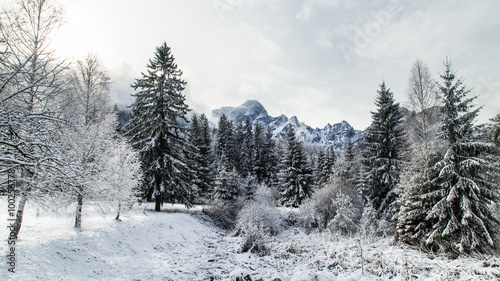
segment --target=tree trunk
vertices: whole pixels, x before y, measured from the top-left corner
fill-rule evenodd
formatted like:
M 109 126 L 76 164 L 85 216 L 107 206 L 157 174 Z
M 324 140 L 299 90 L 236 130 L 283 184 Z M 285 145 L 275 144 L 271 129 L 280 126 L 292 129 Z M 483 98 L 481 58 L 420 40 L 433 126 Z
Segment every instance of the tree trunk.
M 26 203 L 28 198 L 26 194 L 21 194 L 20 200 L 18 204 L 18 209 L 17 209 L 15 225 L 14 231 L 15 237 L 17 240 L 20 231 L 23 219 L 24 209 Z
M 161 210 L 161 196 L 159 196 L 157 195 L 155 199 L 156 201 L 155 207 L 155 211 L 160 212 Z
M 82 194 L 78 194 L 77 201 L 76 213 L 75 220 L 75 228 L 81 228 L 81 220 L 83 201 L 83 196 Z
M 121 208 L 121 201 L 118 206 L 118 210 L 117 215 L 115 219 L 118 220 L 119 220 Z

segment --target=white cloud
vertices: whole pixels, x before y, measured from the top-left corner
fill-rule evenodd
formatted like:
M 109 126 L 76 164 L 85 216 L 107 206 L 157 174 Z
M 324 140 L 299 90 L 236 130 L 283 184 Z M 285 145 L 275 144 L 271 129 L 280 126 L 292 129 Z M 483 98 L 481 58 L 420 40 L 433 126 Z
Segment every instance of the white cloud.
M 310 18 L 312 14 L 312 7 L 310 3 L 304 3 L 301 10 L 300 11 L 295 17 L 303 21 L 308 21 Z

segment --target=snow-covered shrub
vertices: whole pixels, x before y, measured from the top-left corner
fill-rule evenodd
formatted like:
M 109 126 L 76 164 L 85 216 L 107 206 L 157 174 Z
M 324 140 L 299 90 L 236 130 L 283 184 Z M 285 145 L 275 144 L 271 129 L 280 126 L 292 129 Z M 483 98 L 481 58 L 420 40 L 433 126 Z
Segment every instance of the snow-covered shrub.
M 245 234 L 244 240 L 239 251 L 241 253 L 248 252 L 257 254 L 261 256 L 269 255 L 270 251 L 270 249 L 267 245 L 265 240 L 265 236 L 260 233 L 256 232 L 252 232 Z
M 215 224 L 223 229 L 230 230 L 234 229 L 237 220 L 238 214 L 243 206 L 243 200 L 237 200 L 233 202 L 227 202 L 217 199 L 215 199 L 212 204 L 204 208 L 203 212 L 210 217 Z
M 311 197 L 304 202 L 299 208 L 299 223 L 308 230 L 316 228 L 322 230 L 326 228 L 330 220 L 336 215 L 335 208 L 333 202 L 337 193 L 339 189 L 339 186 L 334 184 L 329 184 L 324 187 L 315 191 Z
M 359 197 L 350 185 L 344 185 L 339 181 L 333 181 L 322 188 L 315 191 L 311 198 L 306 201 L 303 205 L 299 207 L 299 223 L 309 231 L 316 228 L 320 231 L 327 229 L 333 230 L 332 227 L 336 230 L 340 230 L 338 227 L 349 220 L 351 220 L 353 225 L 359 220 L 361 210 Z M 338 216 L 335 223 L 333 221 L 338 214 Z M 339 198 L 343 202 L 338 202 Z M 348 208 L 350 210 L 346 213 Z M 338 210 L 342 212 L 339 214 Z
M 275 203 L 270 188 L 262 184 L 257 190 L 253 200 L 242 208 L 238 215 L 235 231 L 235 235 L 242 235 L 258 233 L 265 235 L 276 235 L 283 229 L 284 223 L 284 219 L 282 213 L 275 207 Z
M 276 207 L 276 203 L 272 195 L 270 188 L 262 184 L 257 190 L 254 196 L 254 199 L 244 206 L 239 213 L 235 229 L 235 235 L 244 236 L 244 240 L 240 250 L 240 252 L 249 252 L 256 253 L 260 255 L 267 255 L 270 251 L 265 242 L 267 235 L 276 235 L 281 232 L 284 226 L 284 219 L 282 214 Z
M 389 236 L 394 234 L 395 226 L 394 222 L 390 222 L 385 219 L 377 219 L 377 214 L 375 210 L 371 204 L 368 204 L 364 207 L 361 219 L 359 225 L 359 229 L 362 236 L 365 237 L 381 236 L 384 237 Z
M 333 232 L 339 232 L 345 235 L 353 234 L 357 230 L 357 226 L 355 222 L 355 211 L 352 199 L 340 191 L 336 195 L 336 199 L 332 201 L 336 211 L 336 214 L 332 220 L 328 224 L 328 228 Z

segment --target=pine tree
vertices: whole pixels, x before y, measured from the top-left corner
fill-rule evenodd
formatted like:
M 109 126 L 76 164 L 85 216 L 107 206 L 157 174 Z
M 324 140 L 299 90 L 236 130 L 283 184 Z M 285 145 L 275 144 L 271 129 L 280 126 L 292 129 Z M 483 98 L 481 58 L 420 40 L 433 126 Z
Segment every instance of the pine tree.
M 312 194 L 313 188 L 313 178 L 311 169 L 307 160 L 301 143 L 296 139 L 295 132 L 292 126 L 289 126 L 286 141 L 287 145 L 282 159 L 280 163 L 280 171 L 278 177 L 278 187 L 280 194 L 280 203 L 288 207 L 298 207 L 307 198 Z
M 263 158 L 262 163 L 263 161 L 263 168 L 264 166 L 262 178 L 264 182 L 271 186 L 275 185 L 276 179 L 276 174 L 278 163 L 278 159 L 276 150 L 276 144 L 274 139 L 272 130 L 268 127 L 264 133 L 263 142 L 262 152 Z
M 265 167 L 265 150 L 264 152 L 265 146 L 265 132 L 263 126 L 258 123 L 255 127 L 253 143 L 252 160 L 253 158 L 252 169 L 252 173 L 255 177 L 257 181 L 261 183 L 264 179 L 266 174 Z
M 335 153 L 332 146 L 324 150 L 320 150 L 317 160 L 316 171 L 316 185 L 320 188 L 329 182 L 332 176 L 335 164 Z
M 343 235 L 347 235 L 351 234 L 355 232 L 357 228 L 355 221 L 355 209 L 351 198 L 343 193 L 339 190 L 336 195 L 332 202 L 335 209 L 335 215 L 333 219 L 328 223 L 328 228 L 333 231 L 337 231 L 342 233 Z
M 212 170 L 212 164 L 211 143 L 210 130 L 208 120 L 203 113 L 198 119 L 198 115 L 193 115 L 189 127 L 189 139 L 190 143 L 195 149 L 196 154 L 191 152 L 192 168 L 196 173 L 195 181 L 200 190 L 200 196 L 206 198 L 211 193 L 214 177 Z
M 470 92 L 463 83 L 462 79 L 456 79 L 456 75 L 451 66 L 451 62 L 447 59 L 445 63 L 445 72 L 440 75 L 443 80 L 443 84 L 438 84 L 440 96 L 444 103 L 442 109 L 443 122 L 441 136 L 446 143 L 445 155 L 435 166 L 439 169 L 438 176 L 433 181 L 437 188 L 424 196 L 425 200 L 429 200 L 433 206 L 426 219 L 433 227 L 428 229 L 426 243 L 431 249 L 463 254 L 467 254 L 472 252 L 493 253 L 498 245 L 498 235 L 500 224 L 491 209 L 492 205 L 499 202 L 498 182 L 494 181 L 494 176 L 498 171 L 498 162 L 494 162 L 487 154 L 493 150 L 494 146 L 475 139 L 473 134 L 475 129 L 474 122 L 481 108 L 474 109 L 472 103 L 477 97 L 466 97 Z
M 229 121 L 225 115 L 222 115 L 219 120 L 218 127 L 215 144 L 215 163 L 218 170 L 220 170 L 223 166 L 227 169 L 232 169 L 234 166 L 234 157 L 235 153 L 234 146 L 234 138 L 233 125 L 231 121 Z
M 315 182 L 318 187 L 319 188 L 323 187 L 327 180 L 325 177 L 323 169 L 323 165 L 325 162 L 325 150 L 322 148 L 320 148 L 316 156 L 316 160 L 314 172 L 315 180 Z
M 500 114 L 498 114 L 493 118 L 489 120 L 492 122 L 492 123 L 489 128 L 491 136 L 491 139 L 495 145 L 500 146 Z
M 252 174 L 254 161 L 253 157 L 254 143 L 254 137 L 251 123 L 247 118 L 244 124 L 243 123 L 242 132 L 243 132 L 241 140 L 241 147 L 239 159 L 240 174 L 244 177 Z
M 210 193 L 213 187 L 214 176 L 213 169 L 212 139 L 210 132 L 210 127 L 209 122 L 205 114 L 201 114 L 199 119 L 200 127 L 200 134 L 198 146 L 200 159 L 199 157 L 199 178 L 201 182 L 201 187 L 202 193 L 206 196 Z
M 352 142 L 349 140 L 346 144 L 346 146 L 342 156 L 335 164 L 335 169 L 334 174 L 340 181 L 350 185 L 354 186 L 356 180 L 355 159 Z
M 368 199 L 376 211 L 379 218 L 392 219 L 393 211 L 390 206 L 396 198 L 395 189 L 399 181 L 399 174 L 402 152 L 405 148 L 405 135 L 403 129 L 400 125 L 402 121 L 399 104 L 394 101 L 393 93 L 385 85 L 384 81 L 380 86 L 380 90 L 377 91 L 378 95 L 375 103 L 378 108 L 376 112 L 372 112 L 372 125 L 366 130 L 365 137 L 365 142 L 366 150 L 364 156 L 363 163 L 368 173 L 364 174 L 366 187 L 364 191 Z
M 430 228 L 432 228 L 432 222 L 425 219 L 432 209 L 434 202 L 429 198 L 429 194 L 437 188 L 433 181 L 438 175 L 439 170 L 435 169 L 435 165 L 441 156 L 437 151 L 431 154 L 426 151 L 426 146 L 422 143 L 413 148 L 411 163 L 402 171 L 399 185 L 397 191 L 399 198 L 395 203 L 398 209 L 396 230 L 395 235 L 395 240 L 426 249 L 425 236 Z
M 226 167 L 222 166 L 216 178 L 214 185 L 214 198 L 220 200 L 227 202 L 232 202 L 236 200 L 240 194 L 239 186 L 239 177 L 234 167 L 231 171 L 227 171 Z
M 147 199 L 156 201 L 155 210 L 159 211 L 163 202 L 179 202 L 190 206 L 192 201 L 193 186 L 190 180 L 193 171 L 189 169 L 186 157 L 186 149 L 191 149 L 186 140 L 187 130 L 179 121 L 188 122 L 185 116 L 189 111 L 188 107 L 185 102 L 185 96 L 181 93 L 185 88 L 186 82 L 181 79 L 182 71 L 178 69 L 170 48 L 165 42 L 157 48 L 153 58 L 149 61 L 147 73 L 142 75 L 132 86 L 137 93 L 133 94 L 135 100 L 131 106 L 132 115 L 128 125 L 129 129 L 128 135 L 133 146 L 139 150 L 144 172 L 144 194 Z

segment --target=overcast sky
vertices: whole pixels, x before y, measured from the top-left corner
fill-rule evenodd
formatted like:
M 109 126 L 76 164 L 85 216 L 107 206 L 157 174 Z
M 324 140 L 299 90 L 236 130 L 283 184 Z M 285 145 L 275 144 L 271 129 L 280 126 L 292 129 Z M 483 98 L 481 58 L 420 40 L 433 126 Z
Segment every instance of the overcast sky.
M 478 121 L 485 123 L 500 111 L 500 16 L 500 0 L 467 1 L 390 1 L 314 0 L 296 1 L 274 0 L 84 0 L 60 0 L 65 10 L 66 23 L 59 31 L 53 45 L 61 56 L 77 59 L 90 51 L 97 53 L 109 70 L 113 81 L 112 96 L 118 103 L 131 104 L 131 83 L 144 71 L 157 46 L 165 40 L 170 47 L 188 85 L 185 93 L 189 107 L 202 114 L 223 106 L 236 106 L 249 99 L 259 100 L 273 117 L 282 113 L 291 116 L 296 115 L 300 120 L 315 128 L 346 120 L 357 129 L 365 129 L 371 122 L 371 111 L 375 110 L 374 101 L 379 84 L 384 80 L 394 93 L 397 101 L 405 106 L 407 82 L 411 66 L 418 57 L 427 65 L 436 80 L 444 68 L 442 62 L 447 56 L 452 59 L 454 68 L 473 92 L 480 95 L 477 103 L 484 106 Z

